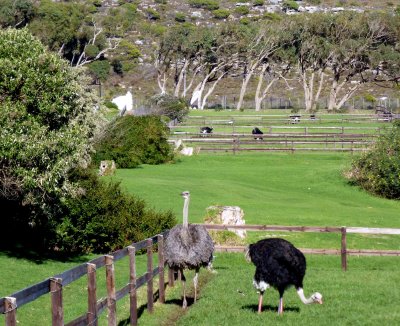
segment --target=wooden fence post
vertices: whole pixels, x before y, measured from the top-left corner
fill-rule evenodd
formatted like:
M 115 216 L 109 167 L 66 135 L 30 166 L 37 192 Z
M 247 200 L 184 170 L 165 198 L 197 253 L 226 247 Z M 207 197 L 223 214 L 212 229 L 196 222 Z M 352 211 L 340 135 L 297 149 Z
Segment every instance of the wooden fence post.
M 16 318 L 16 310 L 17 306 L 16 302 L 16 298 L 12 297 L 5 297 L 4 305 L 5 321 L 5 325 L 8 326 L 15 326 L 17 325 Z
M 136 260 L 135 256 L 136 250 L 134 246 L 129 246 L 128 248 L 130 263 L 130 325 L 132 326 L 136 326 L 137 324 L 138 317 L 137 308 L 137 300 L 136 279 Z
M 62 326 L 64 325 L 63 316 L 63 310 L 62 289 L 62 279 L 60 278 L 51 278 L 50 281 L 51 302 L 52 308 L 52 325 L 55 326 Z
M 87 263 L 87 267 L 88 287 L 88 302 L 87 323 L 89 325 L 98 325 L 97 316 L 97 306 L 96 287 L 97 289 L 96 282 L 96 265 L 91 263 Z
M 152 248 L 153 242 L 151 238 L 147 240 L 147 308 L 150 314 L 153 312 L 153 257 Z
M 165 303 L 165 293 L 164 274 L 164 267 L 165 263 L 164 258 L 164 248 L 163 235 L 158 235 L 158 257 L 159 277 L 159 302 L 161 303 Z
M 108 294 L 107 298 L 108 316 L 108 325 L 111 326 L 116 326 L 116 297 L 115 286 L 114 261 L 114 257 L 111 255 L 105 255 L 106 275 L 107 292 Z
M 346 231 L 346 227 L 342 227 L 341 230 L 341 261 L 342 269 L 343 271 L 347 271 L 347 241 L 346 236 L 347 232 Z

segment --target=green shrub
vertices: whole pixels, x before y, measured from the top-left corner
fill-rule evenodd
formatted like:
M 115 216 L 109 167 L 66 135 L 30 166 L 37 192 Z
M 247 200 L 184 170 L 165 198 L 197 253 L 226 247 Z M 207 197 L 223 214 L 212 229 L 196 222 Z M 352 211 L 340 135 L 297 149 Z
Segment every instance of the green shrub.
M 176 119 L 178 122 L 181 122 L 185 116 L 189 113 L 189 109 L 187 104 L 184 99 L 178 98 L 177 97 L 165 94 L 160 95 L 156 95 L 151 98 L 149 102 L 152 109 L 156 114 L 168 117 L 171 121 Z
M 104 81 L 106 80 L 109 74 L 110 69 L 110 65 L 108 61 L 109 60 L 97 60 L 93 62 L 89 64 L 88 63 L 88 68 L 92 75 L 101 80 Z
M 218 10 L 213 10 L 212 13 L 214 17 L 214 18 L 219 19 L 225 19 L 229 17 L 230 13 L 230 11 L 226 9 L 216 9 Z
M 148 18 L 148 19 L 153 20 L 159 20 L 161 17 L 159 13 L 154 9 L 150 8 L 147 8 L 146 10 L 146 14 Z
M 249 14 L 250 11 L 248 7 L 246 6 L 239 6 L 234 9 L 235 13 L 243 16 Z
M 200 8 L 210 10 L 210 11 L 219 9 L 219 5 L 217 1 L 211 0 L 189 0 L 188 2 L 191 7 L 196 8 Z
M 111 122 L 103 136 L 97 142 L 95 146 L 94 162 L 98 164 L 103 160 L 114 160 L 118 168 L 134 168 L 142 164 L 160 164 L 173 160 L 173 154 L 167 140 L 169 131 L 167 126 L 162 122 L 158 116 L 145 116 L 141 117 L 131 116 L 123 116 Z
M 353 161 L 351 169 L 344 174 L 352 184 L 357 185 L 370 192 L 376 195 L 391 199 L 400 199 L 400 121 L 393 122 L 393 128 L 383 135 L 381 135 L 375 145 L 368 151 Z
M 282 4 L 282 8 L 285 10 L 293 10 L 297 11 L 299 7 L 298 3 L 292 0 L 285 0 Z
M 253 6 L 263 6 L 264 4 L 264 0 L 253 0 Z
M 96 175 L 88 170 L 76 170 L 72 176 L 82 189 L 82 194 L 75 198 L 69 198 L 64 201 L 62 207 L 64 219 L 56 227 L 56 235 L 53 246 L 62 251 L 83 253 L 88 252 L 107 252 L 116 250 L 159 233 L 170 228 L 177 222 L 171 211 L 160 213 L 146 207 L 146 203 L 142 200 L 123 192 L 119 184 L 111 181 L 103 181 Z
M 186 20 L 186 15 L 183 13 L 176 13 L 175 16 L 175 21 L 180 22 L 185 22 Z

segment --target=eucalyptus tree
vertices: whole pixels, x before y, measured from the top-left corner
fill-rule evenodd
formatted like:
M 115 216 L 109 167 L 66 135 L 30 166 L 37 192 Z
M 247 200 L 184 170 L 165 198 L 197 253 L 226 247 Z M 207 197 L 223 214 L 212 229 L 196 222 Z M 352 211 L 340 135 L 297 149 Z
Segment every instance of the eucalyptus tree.
M 192 94 L 192 101 L 196 98 L 199 109 L 204 109 L 208 98 L 214 91 L 218 83 L 234 69 L 238 62 L 238 55 L 237 30 L 235 26 L 231 24 L 226 24 L 213 29 L 209 29 L 209 32 L 204 34 L 198 54 L 201 69 L 199 73 L 198 83 Z
M 198 50 L 201 45 L 201 40 L 204 29 L 195 27 L 194 25 L 188 23 L 186 24 L 179 24 L 169 29 L 161 38 L 155 56 L 155 66 L 157 70 L 157 79 L 158 85 L 162 94 L 167 93 L 169 79 L 173 79 L 173 94 L 177 97 L 185 97 L 188 90 L 192 87 L 194 79 L 199 69 L 198 54 Z M 188 76 L 191 79 L 188 86 L 187 81 Z
M 291 29 L 287 26 L 294 23 L 290 20 L 280 21 L 269 27 L 268 32 L 271 36 L 267 39 L 268 41 L 264 46 L 268 49 L 274 48 L 268 52 L 268 55 L 262 58 L 257 71 L 257 77 L 258 79 L 255 94 L 255 110 L 258 111 L 261 109 L 261 104 L 268 94 L 271 89 L 278 80 L 283 80 L 287 87 L 291 89 L 285 76 L 291 72 L 294 55 L 294 47 L 293 45 L 295 41 L 292 34 L 287 31 Z
M 292 32 L 296 39 L 297 71 L 304 90 L 304 94 L 306 111 L 315 111 L 321 95 L 325 93 L 329 98 L 327 107 L 329 111 L 340 110 L 345 103 L 359 90 L 362 84 L 388 80 L 388 61 L 394 75 L 397 66 L 396 61 L 398 54 L 396 36 L 395 19 L 389 15 L 378 13 L 362 13 L 346 12 L 341 14 L 331 15 L 308 15 L 296 17 L 297 22 Z M 378 75 L 382 76 L 386 74 L 386 78 L 379 80 Z
M 336 16 L 334 28 L 332 28 L 328 37 L 334 46 L 330 57 L 329 66 L 331 73 L 329 92 L 328 111 L 340 110 L 346 101 L 348 101 L 363 84 L 370 82 L 387 81 L 390 74 L 388 67 L 392 68 L 394 74 L 396 64 L 398 68 L 399 51 L 395 49 L 396 39 L 390 24 L 391 19 L 389 15 L 375 14 L 362 15 L 351 13 L 344 13 L 346 14 Z

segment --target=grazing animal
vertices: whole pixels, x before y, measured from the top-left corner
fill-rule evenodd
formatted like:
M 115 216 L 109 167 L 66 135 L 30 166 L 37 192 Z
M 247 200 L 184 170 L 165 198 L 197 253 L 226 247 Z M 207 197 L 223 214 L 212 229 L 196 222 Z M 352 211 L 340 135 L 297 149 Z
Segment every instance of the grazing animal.
M 204 135 L 207 134 L 211 134 L 213 130 L 213 128 L 207 126 L 205 127 L 201 127 L 200 129 L 200 133 Z
M 193 280 L 195 292 L 194 300 L 196 303 L 197 295 L 198 275 L 200 267 L 209 267 L 213 258 L 214 246 L 212 239 L 204 226 L 200 225 L 188 224 L 188 211 L 190 194 L 187 190 L 181 194 L 185 200 L 184 202 L 183 215 L 183 225 L 177 225 L 170 230 L 166 238 L 165 245 L 165 259 L 170 268 L 181 273 L 181 277 L 183 290 L 183 302 L 182 307 L 186 309 L 187 303 L 185 289 L 185 284 L 186 280 L 183 271 L 186 269 L 195 269 L 195 276 Z
M 262 135 L 263 133 L 258 127 L 254 127 L 253 131 L 252 129 L 252 134 L 255 135 Z M 263 140 L 263 137 L 258 136 L 253 138 L 256 140 Z
M 296 288 L 297 293 L 304 304 L 317 303 L 322 304 L 322 295 L 316 291 L 310 298 L 305 298 L 303 290 L 303 279 L 305 275 L 306 267 L 306 259 L 302 252 L 296 248 L 289 242 L 283 239 L 275 238 L 270 238 L 261 240 L 254 244 L 250 244 L 246 251 L 246 259 L 254 263 L 256 269 L 253 283 L 255 287 L 260 292 L 258 308 L 258 313 L 261 313 L 263 294 L 267 288 L 272 287 L 278 290 L 280 299 L 278 309 L 278 314 L 283 315 L 283 296 L 285 289 L 292 285 Z

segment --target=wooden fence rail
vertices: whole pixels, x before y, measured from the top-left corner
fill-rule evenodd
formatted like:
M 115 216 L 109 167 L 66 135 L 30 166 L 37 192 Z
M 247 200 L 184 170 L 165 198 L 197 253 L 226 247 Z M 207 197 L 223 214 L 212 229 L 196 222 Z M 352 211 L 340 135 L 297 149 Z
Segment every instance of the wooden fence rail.
M 356 250 L 347 248 L 347 233 L 360 234 L 381 234 L 400 235 L 400 229 L 390 228 L 372 228 L 350 227 L 326 227 L 304 226 L 288 226 L 266 225 L 227 225 L 205 224 L 203 225 L 209 230 L 214 230 L 218 231 L 229 230 L 266 231 L 277 231 L 300 232 L 341 233 L 341 243 L 340 250 L 336 249 L 313 249 L 299 248 L 303 253 L 320 254 L 341 255 L 341 264 L 343 272 L 347 270 L 347 255 L 386 256 L 400 256 L 400 250 L 376 250 L 362 249 Z M 244 246 L 216 246 L 216 251 L 229 252 L 243 252 L 247 248 Z
M 137 325 L 137 289 L 147 284 L 147 308 L 151 313 L 153 309 L 154 295 L 153 284 L 154 276 L 159 275 L 159 302 L 164 303 L 165 299 L 164 268 L 165 262 L 163 252 L 163 238 L 168 231 L 151 238 L 135 243 L 130 246 L 108 255 L 102 256 L 63 272 L 8 296 L 0 299 L 0 313 L 5 314 L 5 322 L 6 326 L 17 325 L 16 309 L 33 301 L 45 294 L 51 293 L 52 325 L 60 326 L 64 324 L 63 295 L 63 287 L 87 274 L 88 302 L 87 312 L 66 324 L 67 326 L 90 325 L 98 325 L 98 316 L 107 308 L 108 312 L 108 325 L 113 326 L 117 325 L 116 302 L 129 294 L 130 298 L 130 325 Z M 115 289 L 115 279 L 114 262 L 129 255 L 130 276 L 128 284 L 119 290 Z M 105 267 L 106 277 L 107 297 L 97 300 L 96 293 L 96 272 L 100 267 Z M 136 272 L 136 263 L 135 252 L 146 248 L 147 254 L 147 272 L 139 277 Z M 154 244 L 158 244 L 158 266 L 153 269 L 153 248 Z
M 116 302 L 129 294 L 130 302 L 130 325 L 137 325 L 138 320 L 137 291 L 142 286 L 147 285 L 147 309 L 152 313 L 154 300 L 154 276 L 159 275 L 158 291 L 160 304 L 165 302 L 164 263 L 164 237 L 168 231 L 137 243 L 108 255 L 102 256 L 63 272 L 8 296 L 0 299 L 0 313 L 5 314 L 5 326 L 13 326 L 17 324 L 17 308 L 29 303 L 50 292 L 52 312 L 52 325 L 60 326 L 64 324 L 63 295 L 63 288 L 69 284 L 85 275 L 87 276 L 88 300 L 87 312 L 66 324 L 67 326 L 98 325 L 98 317 L 106 308 L 108 312 L 108 325 L 115 326 L 117 322 Z M 226 225 L 203 224 L 209 230 L 287 231 L 292 232 L 315 232 L 328 233 L 333 232 L 341 234 L 341 242 L 340 249 L 301 249 L 304 253 L 337 255 L 341 254 L 341 265 L 343 270 L 347 271 L 347 255 L 355 255 L 400 256 L 400 250 L 370 250 L 366 249 L 356 250 L 347 248 L 347 234 L 385 234 L 400 235 L 400 229 L 380 228 L 334 227 L 300 226 L 254 225 L 240 225 L 236 226 Z M 129 283 L 117 291 L 115 285 L 114 262 L 129 255 Z M 97 300 L 96 293 L 97 288 L 96 279 L 97 270 L 105 266 L 106 274 L 107 297 Z M 138 276 L 136 272 L 136 252 L 145 248 L 147 252 L 147 271 L 142 275 Z M 216 246 L 217 251 L 234 252 L 245 251 L 245 246 Z M 158 266 L 154 268 L 153 263 L 153 248 L 154 244 L 158 244 Z M 174 273 L 169 269 L 168 282 L 170 286 L 174 285 Z

